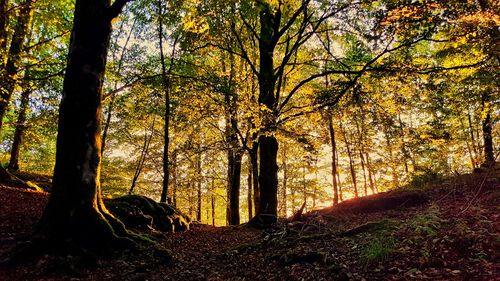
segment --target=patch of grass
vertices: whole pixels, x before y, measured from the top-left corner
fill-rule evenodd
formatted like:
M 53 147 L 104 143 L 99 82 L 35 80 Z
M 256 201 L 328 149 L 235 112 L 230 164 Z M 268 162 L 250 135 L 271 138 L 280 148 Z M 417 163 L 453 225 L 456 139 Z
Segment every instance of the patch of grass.
M 362 249 L 361 255 L 364 262 L 368 265 L 386 261 L 396 250 L 396 243 L 393 237 L 388 236 L 386 237 L 377 237 L 367 243 Z
M 439 211 L 436 205 L 432 205 L 427 211 L 412 218 L 409 222 L 409 227 L 419 234 L 427 236 L 432 237 L 436 236 L 444 220 L 439 217 Z

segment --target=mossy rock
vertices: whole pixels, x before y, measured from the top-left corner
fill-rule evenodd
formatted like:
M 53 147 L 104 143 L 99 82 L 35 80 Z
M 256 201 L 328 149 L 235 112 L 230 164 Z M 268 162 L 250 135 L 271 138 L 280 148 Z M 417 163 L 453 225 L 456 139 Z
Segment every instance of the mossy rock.
M 128 195 L 104 201 L 110 212 L 120 219 L 128 228 L 142 229 L 149 228 L 163 232 L 172 232 L 189 230 L 190 219 L 176 208 L 174 206 L 164 203 L 159 203 L 150 198 L 138 195 Z

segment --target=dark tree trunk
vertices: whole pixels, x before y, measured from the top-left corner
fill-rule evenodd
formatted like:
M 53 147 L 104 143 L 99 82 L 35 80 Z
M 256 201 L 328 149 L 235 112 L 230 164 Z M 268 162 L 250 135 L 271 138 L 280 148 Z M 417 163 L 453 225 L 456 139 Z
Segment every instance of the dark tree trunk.
M 345 129 L 343 128 L 342 127 L 342 123 L 340 123 L 342 132 L 342 136 L 343 136 L 347 151 L 349 160 L 349 164 L 351 177 L 352 179 L 355 198 L 358 198 L 359 194 L 358 193 L 357 184 L 356 173 L 354 163 L 354 157 L 352 153 L 349 141 L 347 137 L 347 133 Z
M 159 38 L 160 58 L 162 73 L 162 81 L 164 89 L 165 95 L 165 101 L 164 124 L 164 137 L 163 160 L 163 175 L 162 190 L 161 194 L 160 201 L 164 203 L 171 200 L 168 198 L 169 178 L 169 146 L 170 140 L 169 135 L 170 113 L 170 72 L 172 67 L 172 63 L 170 64 L 169 69 L 167 74 L 165 58 L 163 48 L 163 27 L 162 16 L 163 14 L 162 9 L 163 5 L 161 0 L 158 1 L 159 17 L 159 27 L 158 34 Z M 175 45 L 173 51 L 175 50 Z M 172 55 L 171 59 L 174 57 Z
M 492 121 L 491 114 L 492 110 L 491 106 L 491 95 L 488 93 L 484 93 L 481 97 L 482 104 L 483 110 L 482 116 L 485 116 L 482 120 L 482 128 L 484 147 L 484 153 L 485 157 L 484 161 L 484 165 L 488 167 L 494 166 L 495 162 L 494 150 L 493 149 L 492 126 Z
M 197 202 L 196 217 L 198 222 L 201 222 L 202 206 L 202 156 L 200 148 L 197 156 L 196 165 L 196 184 L 197 198 Z
M 172 186 L 173 184 L 172 193 L 172 205 L 175 207 L 177 207 L 177 152 L 175 149 L 172 155 L 172 162 L 170 166 L 170 168 L 172 171 Z
M 8 28 L 7 30 L 9 20 L 8 5 L 9 0 L 0 0 L 0 75 L 3 75 L 3 71 L 6 53 L 7 53 L 7 48 Z
M 59 111 L 59 122 L 57 142 L 56 161 L 54 172 L 52 192 L 42 217 L 38 225 L 38 235 L 54 245 L 61 246 L 65 243 L 74 243 L 96 251 L 119 245 L 126 241 L 132 241 L 122 236 L 128 236 L 125 227 L 107 211 L 103 203 L 100 188 L 101 137 L 100 131 L 102 91 L 108 46 L 111 32 L 111 20 L 119 13 L 126 1 L 117 0 L 111 7 L 107 0 L 76 0 L 74 21 L 69 50 L 68 60 L 63 87 L 63 93 Z
M 104 149 L 106 148 L 106 143 L 109 130 L 111 122 L 112 113 L 114 108 L 114 102 L 116 97 L 117 96 L 113 94 L 111 97 L 110 103 L 109 103 L 106 114 L 106 118 L 102 135 L 101 153 L 101 157 L 103 157 L 104 153 Z
M 211 212 L 212 226 L 215 226 L 215 191 L 215 179 L 212 179 L 211 188 L 211 197 L 210 195 L 211 203 Z
M 21 98 L 21 102 L 18 116 L 15 128 L 15 131 L 11 151 L 9 163 L 7 167 L 10 170 L 15 171 L 19 171 L 19 160 L 20 148 L 22 143 L 24 132 L 26 128 L 26 117 L 29 104 L 29 99 L 31 92 L 32 94 L 32 89 L 28 86 L 22 93 Z
M 253 188 L 253 197 L 254 213 L 255 215 L 259 213 L 260 195 L 259 183 L 259 179 L 258 152 L 258 143 L 256 142 L 257 143 L 253 143 L 252 147 L 249 152 L 250 162 L 252 172 Z
M 145 129 L 144 136 L 143 144 L 141 150 L 141 154 L 138 162 L 136 168 L 128 194 L 131 195 L 133 192 L 140 175 L 144 166 L 145 161 L 148 153 L 150 144 L 153 136 L 154 134 L 154 128 L 156 120 L 156 116 L 154 116 L 153 119 L 151 126 L 149 135 L 148 136 L 147 128 Z
M 277 206 L 278 166 L 276 162 L 277 161 L 278 143 L 275 137 L 269 136 L 260 136 L 260 143 L 259 156 L 260 160 L 259 171 L 260 171 L 259 176 L 260 198 L 259 209 L 260 214 L 264 214 L 268 215 L 277 216 Z
M 240 188 L 241 167 L 242 155 L 241 153 L 235 153 L 232 158 L 230 179 L 229 194 L 229 214 L 228 219 L 229 225 L 236 225 L 240 224 L 239 204 Z
M 247 195 L 248 215 L 248 217 L 249 219 L 253 217 L 253 196 L 252 192 L 253 186 L 252 167 L 249 160 L 248 167 L 247 186 L 248 190 Z
M 336 176 L 337 174 L 337 160 L 335 132 L 333 125 L 333 117 L 331 112 L 327 112 L 327 118 L 330 141 L 332 153 L 331 171 L 333 187 L 333 203 L 334 205 L 338 204 L 339 200 L 339 191 L 338 189 Z
M 3 118 L 8 108 L 9 103 L 15 87 L 16 81 L 16 75 L 18 71 L 21 60 L 21 56 L 24 46 L 24 42 L 29 30 L 33 12 L 33 0 L 26 0 L 21 5 L 17 22 L 11 42 L 5 67 L 5 71 L 1 70 L 0 74 L 3 76 L 0 77 L 2 82 L 0 86 L 0 131 L 1 133 L 3 122 Z M 2 18 L 6 17 L 6 15 L 2 14 Z M 4 64 L 1 60 L 0 63 Z M 1 33 L 0 36 L 4 36 Z M 1 45 L 3 44 L 0 40 Z
M 259 88 L 259 103 L 267 108 L 270 112 L 263 112 L 264 124 L 263 134 L 259 139 L 259 184 L 260 194 L 259 212 L 257 215 L 265 214 L 266 219 L 265 223 L 272 223 L 276 221 L 277 217 L 278 166 L 277 161 L 278 143 L 276 137 L 272 134 L 276 131 L 275 124 L 276 120 L 275 113 L 276 100 L 275 91 L 276 78 L 274 72 L 274 66 L 273 55 L 277 42 L 277 32 L 276 27 L 279 27 L 278 19 L 272 14 L 271 8 L 268 4 L 264 4 L 260 13 L 259 64 L 260 67 L 258 76 Z
M 286 145 L 282 150 L 282 163 L 283 177 L 282 188 L 281 205 L 280 207 L 282 211 L 282 217 L 287 217 L 287 185 L 288 179 L 287 158 L 287 153 Z

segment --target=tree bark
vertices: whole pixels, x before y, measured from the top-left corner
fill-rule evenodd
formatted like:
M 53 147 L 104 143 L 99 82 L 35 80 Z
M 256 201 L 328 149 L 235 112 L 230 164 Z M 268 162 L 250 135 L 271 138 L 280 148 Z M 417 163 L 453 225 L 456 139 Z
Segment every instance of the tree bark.
M 197 200 L 197 204 L 196 217 L 198 222 L 201 222 L 202 206 L 202 156 L 201 151 L 198 152 L 196 163 L 196 182 Z
M 252 192 L 253 186 L 252 167 L 250 163 L 250 161 L 248 161 L 248 169 L 247 184 L 248 188 L 247 197 L 248 215 L 248 219 L 252 218 L 253 216 L 253 196 Z
M 7 46 L 8 30 L 7 30 L 9 19 L 8 7 L 9 1 L 7 0 L 0 0 L 0 75 L 2 75 L 7 51 Z
M 338 204 L 339 200 L 339 191 L 338 189 L 336 176 L 337 174 L 337 163 L 336 146 L 335 131 L 333 125 L 333 117 L 331 112 L 327 112 L 326 116 L 327 116 L 328 129 L 330 138 L 331 149 L 332 155 L 331 170 L 333 189 L 333 203 L 334 205 Z
M 154 134 L 154 129 L 156 118 L 154 115 L 150 130 L 152 131 L 150 133 L 148 137 L 147 127 L 145 130 L 144 135 L 144 139 L 141 151 L 141 154 L 138 162 L 136 168 L 128 194 L 130 195 L 133 193 L 135 186 L 144 166 L 144 165 L 151 141 Z
M 11 150 L 10 159 L 8 164 L 7 169 L 14 171 L 19 171 L 19 160 L 20 148 L 23 140 L 23 136 L 26 128 L 26 117 L 29 105 L 29 98 L 32 92 L 31 87 L 27 86 L 24 90 L 21 95 L 21 102 L 18 117 L 16 123 L 14 136 Z
M 62 246 L 66 243 L 74 243 L 88 249 L 99 251 L 133 242 L 124 236 L 129 236 L 123 224 L 109 213 L 103 203 L 100 187 L 101 140 L 100 131 L 102 90 L 109 42 L 112 28 L 111 21 L 127 2 L 118 0 L 112 6 L 107 0 L 76 0 L 73 29 L 71 36 L 67 66 L 64 81 L 62 98 L 59 111 L 59 122 L 57 142 L 56 161 L 54 172 L 52 192 L 37 229 L 37 234 L 53 245 Z
M 482 128 L 484 147 L 484 165 L 488 167 L 492 167 L 495 163 L 495 159 L 493 147 L 492 128 L 492 121 L 491 114 L 492 110 L 491 99 L 491 95 L 488 91 L 488 93 L 483 93 L 481 97 L 482 107 L 482 116 L 485 116 L 482 120 Z
M 163 174 L 162 191 L 160 201 L 164 203 L 167 202 L 171 203 L 171 199 L 168 197 L 169 179 L 169 164 L 170 126 L 170 118 L 171 114 L 170 103 L 171 73 L 173 68 L 174 58 L 175 51 L 178 37 L 176 37 L 173 43 L 169 67 L 167 71 L 166 67 L 165 58 L 163 48 L 163 42 L 162 1 L 160 0 L 158 1 L 159 13 L 159 37 L 160 57 L 162 73 L 162 82 L 164 89 L 165 104 L 164 121 L 164 137 L 163 160 Z
M 347 137 L 347 133 L 343 127 L 342 129 L 342 124 L 340 121 L 341 126 L 342 134 L 344 141 L 345 142 L 348 155 L 349 161 L 350 172 L 353 184 L 353 186 L 355 198 L 358 198 L 359 196 L 358 192 L 357 187 L 356 173 L 354 165 L 354 161 L 350 145 Z
M 274 66 L 273 55 L 277 42 L 275 27 L 280 25 L 277 18 L 272 14 L 271 7 L 267 4 L 263 4 L 260 14 L 259 62 L 260 67 L 258 76 L 259 88 L 259 104 L 264 106 L 268 110 L 262 112 L 264 120 L 264 127 L 262 131 L 264 134 L 259 137 L 259 179 L 260 199 L 258 216 L 262 214 L 266 215 L 266 223 L 272 223 L 276 221 L 277 215 L 278 167 L 277 162 L 278 142 L 274 135 L 276 118 L 274 112 L 276 104 L 275 90 L 276 78 L 274 72 Z
M 24 42 L 29 30 L 29 28 L 32 19 L 33 9 L 33 4 L 34 0 L 26 0 L 21 5 L 17 22 L 11 42 L 5 66 L 5 71 L 0 71 L 2 84 L 0 87 L 0 132 L 2 131 L 3 119 L 7 109 L 16 84 L 16 78 L 19 68 L 19 64 L 21 61 L 21 56 L 24 46 Z M 2 19 L 7 15 L 1 15 Z M 0 42 L 1 44 L 5 43 Z M 3 67 L 3 60 L 2 65 Z
M 236 225 L 240 224 L 239 204 L 240 188 L 241 167 L 242 155 L 241 153 L 235 153 L 232 158 L 230 179 L 229 196 L 229 214 L 228 219 L 229 225 Z

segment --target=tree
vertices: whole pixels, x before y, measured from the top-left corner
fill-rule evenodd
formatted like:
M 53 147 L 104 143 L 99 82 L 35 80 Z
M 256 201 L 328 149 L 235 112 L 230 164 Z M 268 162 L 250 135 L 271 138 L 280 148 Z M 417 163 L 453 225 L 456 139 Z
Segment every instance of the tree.
M 127 0 L 116 0 L 112 5 L 106 0 L 78 0 L 75 5 L 74 22 L 71 38 L 66 72 L 64 80 L 63 93 L 59 113 L 59 124 L 57 142 L 56 162 L 54 173 L 52 192 L 37 229 L 36 235 L 48 241 L 51 245 L 62 246 L 70 241 L 85 248 L 97 251 L 109 247 L 115 247 L 131 241 L 123 224 L 107 211 L 101 196 L 100 185 L 101 142 L 100 129 L 102 91 L 107 52 L 112 28 L 111 22 L 121 11 Z
M 3 65 L 3 59 L 0 63 L 0 72 L 2 83 L 0 87 L 0 133 L 2 129 L 3 119 L 5 114 L 16 84 L 16 75 L 18 74 L 19 64 L 21 61 L 21 56 L 24 46 L 24 44 L 32 18 L 33 12 L 33 0 L 25 0 L 21 5 L 20 11 L 14 33 L 12 38 L 5 65 Z M 2 34 L 0 34 L 0 44 L 4 44 L 1 38 Z M 1 15 L 2 18 L 7 17 L 6 15 Z M 0 3 L 2 6 L 7 4 Z

